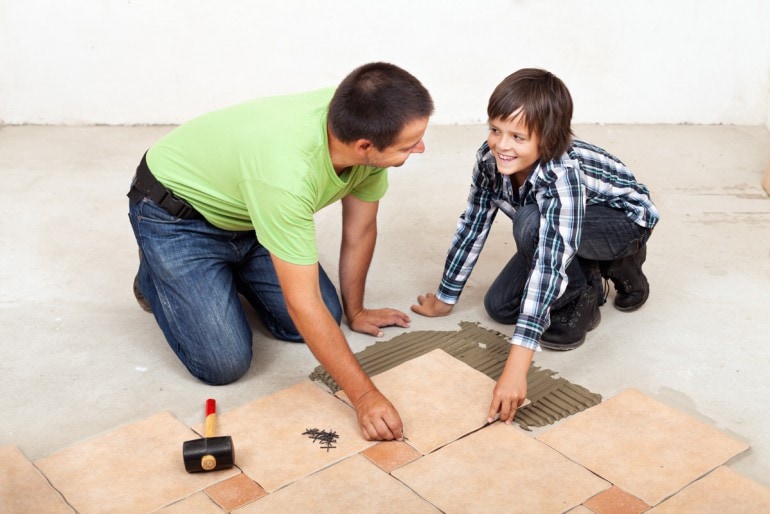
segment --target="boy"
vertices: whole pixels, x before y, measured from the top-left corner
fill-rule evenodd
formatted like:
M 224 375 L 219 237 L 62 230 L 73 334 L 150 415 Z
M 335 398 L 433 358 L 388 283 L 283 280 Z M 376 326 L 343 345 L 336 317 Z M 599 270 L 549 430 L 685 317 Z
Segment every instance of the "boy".
M 604 303 L 602 276 L 610 279 L 616 287 L 615 307 L 625 312 L 640 308 L 648 298 L 649 286 L 641 268 L 646 256 L 646 243 L 660 216 L 643 184 L 638 183 L 628 168 L 616 158 L 600 148 L 571 138 L 572 98 L 563 81 L 543 69 L 522 69 L 505 78 L 491 95 L 488 106 L 489 136 L 478 152 L 466 211 L 461 215 L 447 257 L 442 280 L 436 294 L 420 295 L 412 310 L 426 316 L 447 316 L 457 301 L 481 251 L 498 208 L 512 219 L 516 251 L 487 292 L 484 303 L 488 314 L 499 323 L 515 324 L 511 350 L 502 374 L 495 387 L 488 417 L 490 422 L 498 412 L 501 420 L 511 424 L 516 410 L 526 396 L 526 375 L 534 353 L 542 347 L 558 350 L 574 349 L 583 343 L 587 331 L 596 327 L 600 320 L 599 305 Z

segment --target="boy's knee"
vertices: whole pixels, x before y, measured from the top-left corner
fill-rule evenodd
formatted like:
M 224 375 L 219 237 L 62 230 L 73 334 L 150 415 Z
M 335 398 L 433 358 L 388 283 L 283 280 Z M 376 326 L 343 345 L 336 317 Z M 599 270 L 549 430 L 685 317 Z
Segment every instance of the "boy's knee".
M 500 306 L 498 301 L 496 295 L 493 295 L 488 292 L 484 298 L 484 307 L 487 313 L 494 321 L 502 323 L 504 322 L 500 320 Z
M 494 321 L 503 324 L 515 324 L 518 318 L 519 310 L 518 305 L 513 305 L 509 302 L 504 301 L 500 295 L 491 290 L 484 296 L 484 306 L 487 313 Z

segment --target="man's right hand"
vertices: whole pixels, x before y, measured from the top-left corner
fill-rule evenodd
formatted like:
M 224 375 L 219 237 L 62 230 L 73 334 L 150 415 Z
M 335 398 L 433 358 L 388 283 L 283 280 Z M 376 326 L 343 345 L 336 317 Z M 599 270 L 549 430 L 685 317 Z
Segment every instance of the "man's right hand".
M 372 389 L 359 398 L 355 405 L 356 412 L 360 428 L 365 439 L 370 440 L 403 440 L 403 423 L 398 413 L 391 403 L 377 389 Z
M 437 298 L 436 296 L 430 293 L 426 293 L 426 295 L 418 295 L 418 304 L 416 304 L 411 306 L 412 311 L 427 317 L 436 317 L 445 316 L 451 313 L 453 305 L 445 303 Z

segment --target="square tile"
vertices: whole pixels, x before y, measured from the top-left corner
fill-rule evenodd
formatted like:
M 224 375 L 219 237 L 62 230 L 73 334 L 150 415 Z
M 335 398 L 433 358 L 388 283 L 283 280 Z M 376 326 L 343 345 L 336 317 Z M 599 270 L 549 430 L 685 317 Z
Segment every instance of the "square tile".
M 206 489 L 205 493 L 220 506 L 227 511 L 234 510 L 246 504 L 256 500 L 267 494 L 262 487 L 257 484 L 244 474 L 242 473 L 219 483 Z
M 14 446 L 0 447 L 0 499 L 0 512 L 7 513 L 30 513 L 35 512 L 55 514 L 64 513 L 74 513 L 73 509 L 66 503 L 59 492 L 55 490 L 35 466 Z
M 648 511 L 650 506 L 641 500 L 617 487 L 614 486 L 585 501 L 583 504 L 596 514 L 639 514 Z
M 296 480 L 362 451 L 375 443 L 366 440 L 362 437 L 354 409 L 311 381 L 307 380 L 273 394 L 224 413 L 218 417 L 218 434 L 229 435 L 233 438 L 236 465 L 268 492 L 272 492 Z M 309 428 L 337 435 L 330 449 L 321 441 L 304 434 Z
M 722 466 L 687 487 L 672 497 L 666 500 L 648 512 L 656 514 L 679 514 L 685 512 L 696 512 L 700 514 L 745 513 L 770 513 L 770 489 L 736 473 L 729 468 Z
M 404 424 L 404 435 L 412 446 L 423 454 L 427 454 L 485 425 L 495 381 L 442 350 L 438 349 L 408 361 L 371 378 L 380 391 L 391 401 L 398 411 Z M 337 392 L 339 396 L 348 401 L 344 392 Z
M 381 470 L 361 455 L 356 455 L 319 472 L 297 481 L 280 490 L 235 511 L 236 514 L 305 512 L 337 514 L 343 512 L 372 514 L 401 512 L 412 514 L 428 513 L 437 514 L 438 510 L 401 483 Z
M 650 505 L 655 505 L 734 456 L 746 450 L 748 445 L 729 437 L 718 430 L 679 411 L 650 398 L 636 390 L 626 390 L 616 396 L 565 421 L 557 427 L 538 436 L 538 439 Z
M 500 423 L 495 423 L 396 470 L 391 473 L 410 488 L 444 512 L 518 512 L 523 513 L 564 512 L 583 503 L 586 499 L 609 487 L 608 483 L 546 445 L 522 433 L 518 428 Z
M 79 513 L 86 514 L 94 512 L 131 513 L 153 511 L 187 497 L 238 472 L 234 469 L 192 474 L 186 472 L 182 456 L 182 443 L 198 436 L 169 413 L 161 413 L 133 424 L 121 427 L 113 431 L 70 447 L 37 461 L 36 465 Z
M 385 471 L 389 473 L 398 468 L 418 458 L 422 457 L 422 454 L 405 442 L 395 441 L 385 441 L 375 445 L 362 452 L 362 454 Z
M 204 493 L 196 493 L 196 494 L 174 503 L 155 512 L 158 514 L 224 514 L 226 511 L 219 507 Z

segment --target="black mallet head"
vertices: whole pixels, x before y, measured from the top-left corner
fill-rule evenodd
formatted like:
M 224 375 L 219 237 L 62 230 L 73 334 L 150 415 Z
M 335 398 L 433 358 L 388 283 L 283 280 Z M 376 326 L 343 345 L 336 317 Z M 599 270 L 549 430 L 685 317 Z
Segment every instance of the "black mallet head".
M 234 448 L 231 436 L 221 436 L 219 437 L 206 437 L 189 441 L 183 442 L 183 456 L 185 468 L 187 472 L 199 472 L 217 470 L 231 468 L 234 464 Z
M 183 458 L 186 472 L 203 472 L 231 468 L 234 464 L 234 448 L 232 438 L 228 436 L 213 437 L 214 433 L 216 405 L 215 400 L 209 399 L 206 404 L 205 437 L 183 443 Z

